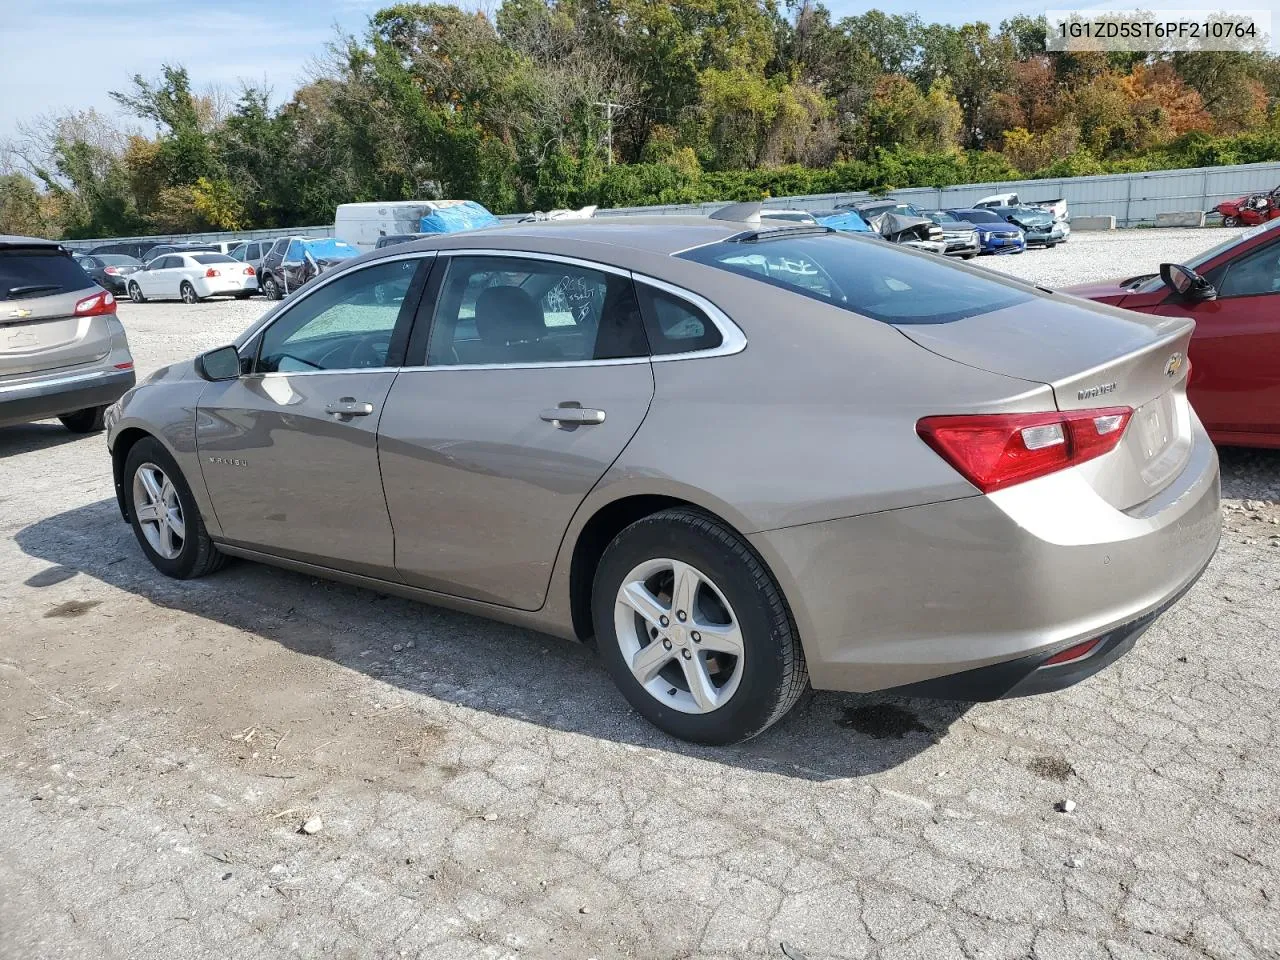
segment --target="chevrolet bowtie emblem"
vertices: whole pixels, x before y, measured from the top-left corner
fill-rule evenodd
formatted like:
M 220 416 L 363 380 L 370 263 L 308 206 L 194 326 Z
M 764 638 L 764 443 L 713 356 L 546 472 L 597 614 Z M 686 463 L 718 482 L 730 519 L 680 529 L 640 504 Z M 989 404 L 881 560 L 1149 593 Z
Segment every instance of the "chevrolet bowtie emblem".
M 31 310 L 19 308 L 12 311 L 10 315 L 10 319 L 22 319 L 31 316 L 32 311 Z

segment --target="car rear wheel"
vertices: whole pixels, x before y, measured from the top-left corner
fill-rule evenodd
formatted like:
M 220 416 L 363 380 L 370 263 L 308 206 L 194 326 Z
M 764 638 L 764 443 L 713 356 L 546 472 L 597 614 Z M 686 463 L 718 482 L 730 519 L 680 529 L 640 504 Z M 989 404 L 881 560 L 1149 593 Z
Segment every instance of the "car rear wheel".
M 782 593 L 756 553 L 739 535 L 711 516 L 692 510 L 670 509 L 643 519 L 624 529 L 606 549 L 595 575 L 592 602 L 596 641 L 606 668 L 631 705 L 657 727 L 680 739 L 719 746 L 755 737 L 787 713 L 807 687 L 808 677 L 801 647 Z
M 176 463 L 165 448 L 154 438 L 143 438 L 130 449 L 126 462 L 124 476 L 128 510 L 135 535 L 146 556 L 160 572 L 177 579 L 187 579 L 201 576 L 219 569 L 225 562 L 226 556 L 218 551 L 209 537 L 190 489 Z
M 62 415 L 58 419 L 70 432 L 86 434 L 101 431 L 104 427 L 105 406 L 97 406 Z
M 264 279 L 262 284 L 264 293 L 267 299 L 273 301 L 277 301 L 281 299 L 281 294 L 280 289 L 274 277 L 269 275 Z
M 128 294 L 131 300 L 136 303 L 141 303 L 145 302 L 145 298 L 139 286 L 135 281 L 128 284 Z
M 185 280 L 180 287 L 180 294 L 183 301 L 188 304 L 194 304 L 199 302 L 200 298 L 192 284 Z

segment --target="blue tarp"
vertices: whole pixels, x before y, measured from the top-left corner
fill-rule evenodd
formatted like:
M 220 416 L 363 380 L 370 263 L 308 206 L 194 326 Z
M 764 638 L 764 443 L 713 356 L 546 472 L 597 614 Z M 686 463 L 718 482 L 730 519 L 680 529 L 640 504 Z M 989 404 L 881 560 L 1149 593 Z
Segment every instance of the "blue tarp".
M 304 255 L 303 251 L 308 252 L 315 260 L 334 260 L 356 257 L 360 251 L 353 245 L 337 238 L 316 238 L 318 239 L 296 240 L 291 244 L 286 259 L 297 260 L 302 259 Z
M 501 221 L 481 204 L 470 200 L 456 202 L 437 208 L 420 219 L 419 231 L 425 233 L 452 233 L 497 225 Z
M 842 232 L 873 232 L 863 217 L 854 210 L 846 210 L 833 215 L 819 218 L 818 222 L 822 225 Z

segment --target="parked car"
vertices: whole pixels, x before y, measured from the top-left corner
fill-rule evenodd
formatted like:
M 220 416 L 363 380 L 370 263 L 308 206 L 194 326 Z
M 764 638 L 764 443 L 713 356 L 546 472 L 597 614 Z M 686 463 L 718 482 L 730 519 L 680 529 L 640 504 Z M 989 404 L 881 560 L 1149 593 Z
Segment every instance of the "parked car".
M 589 638 L 633 708 L 672 736 L 723 744 L 754 736 L 784 715 L 806 687 L 978 700 L 1058 689 L 1108 666 L 1194 582 L 1215 551 L 1220 531 L 1217 456 L 1184 396 L 1185 375 L 1167 376 L 1171 358 L 1185 352 L 1193 323 L 1122 312 L 877 240 L 772 221 L 736 206 L 711 218 L 662 216 L 513 225 L 373 253 L 323 274 L 227 345 L 166 369 L 109 411 L 109 443 L 120 506 L 145 554 L 161 573 L 184 579 L 211 572 L 228 556 L 248 557 L 569 637 Z
M 1228 227 L 1257 225 L 1280 217 L 1280 186 L 1267 193 L 1256 193 L 1219 203 L 1213 210 L 1222 215 L 1222 224 Z
M 1009 206 L 1017 206 L 1021 205 L 1021 201 L 1017 192 L 1007 192 L 984 197 L 972 204 L 972 208 L 979 209 Z
M 914 206 L 890 198 L 855 201 L 849 206 L 862 217 L 874 231 L 891 242 L 939 254 L 945 253 L 946 244 L 941 227 L 920 213 Z
M 166 254 L 207 252 L 208 253 L 222 253 L 216 244 L 207 242 L 185 242 L 166 243 L 154 245 L 147 249 L 139 259 L 145 264 L 149 264 L 155 259 Z
M 154 240 L 133 241 L 114 241 L 98 244 L 85 251 L 79 251 L 95 256 L 101 254 L 113 254 L 129 256 L 142 262 L 143 255 L 156 245 Z
M 926 211 L 926 216 L 941 227 L 946 245 L 945 254 L 967 260 L 976 257 L 980 253 L 981 247 L 979 236 L 974 224 L 944 210 Z
M 1046 210 L 1027 206 L 998 206 L 986 208 L 1009 223 L 1016 225 L 1023 231 L 1026 244 L 1030 246 L 1042 246 L 1050 250 L 1067 239 L 1064 224 L 1055 220 L 1053 214 Z
M 127 277 L 142 268 L 142 263 L 133 257 L 119 254 L 99 254 L 93 255 L 73 254 L 73 259 L 94 282 L 116 294 L 123 294 L 127 292 Z
M 73 260 L 69 252 L 54 241 L 0 235 L 0 427 L 56 417 L 72 432 L 85 433 L 103 429 L 103 410 L 135 384 L 134 364 L 123 327 L 117 317 L 114 294 L 98 286 Z
M 1197 322 L 1187 355 L 1191 370 L 1189 391 L 1192 403 L 1215 442 L 1220 444 L 1280 448 L 1280 220 L 1274 220 L 1216 246 L 1184 264 L 1162 264 L 1157 271 L 1117 281 L 1069 287 L 1069 293 L 1163 318 L 1189 318 Z M 1170 367 L 1166 374 L 1179 377 L 1179 368 Z
M 358 256 L 360 252 L 354 245 L 333 237 L 315 238 L 296 236 L 279 238 L 263 258 L 258 278 L 259 287 L 268 299 L 279 300 L 315 277 L 351 258 Z
M 989 209 L 967 209 L 962 208 L 942 211 L 972 224 L 978 235 L 980 254 L 1016 254 L 1024 252 L 1027 246 L 1024 231 Z
M 971 206 L 977 209 L 999 209 L 1002 216 L 1009 216 L 1003 208 L 1032 208 L 1046 211 L 1051 214 L 1055 223 L 1059 225 L 1060 239 L 1055 239 L 1055 243 L 1064 241 L 1070 237 L 1070 215 L 1067 202 L 1063 197 L 1046 200 L 1023 202 L 1015 191 L 984 197 Z
M 1048 200 L 1036 201 L 1029 204 L 1030 206 L 1048 211 L 1053 217 L 1055 222 L 1061 226 L 1064 241 L 1070 238 L 1070 214 L 1066 200 L 1061 198 Z
M 242 242 L 227 253 L 228 256 L 253 268 L 254 274 L 252 281 L 253 289 L 258 289 L 258 281 L 262 268 L 262 262 L 276 241 L 276 238 L 269 238 Z
M 129 277 L 127 289 L 131 300 L 139 304 L 150 299 L 180 299 L 190 305 L 212 296 L 233 296 L 237 299 L 246 299 L 256 291 L 254 268 L 223 254 L 210 252 L 193 253 L 171 253 L 155 258 Z

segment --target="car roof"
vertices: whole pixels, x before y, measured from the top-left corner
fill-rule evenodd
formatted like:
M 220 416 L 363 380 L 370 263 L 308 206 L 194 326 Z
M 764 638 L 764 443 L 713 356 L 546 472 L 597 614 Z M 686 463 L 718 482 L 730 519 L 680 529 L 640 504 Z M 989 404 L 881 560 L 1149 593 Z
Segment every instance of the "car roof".
M 715 220 L 707 217 L 680 215 L 650 215 L 646 216 L 608 217 L 577 220 L 562 220 L 509 224 L 447 234 L 435 234 L 414 243 L 425 245 L 436 244 L 443 246 L 482 246 L 488 238 L 501 238 L 506 246 L 507 241 L 529 241 L 526 245 L 536 249 L 540 240 L 556 246 L 560 242 L 600 244 L 642 253 L 670 255 L 694 247 L 725 240 L 758 226 L 752 222 Z M 767 213 L 762 212 L 762 219 L 768 219 Z
M 56 248 L 61 246 L 60 242 L 41 238 L 36 238 L 17 235 L 0 235 L 0 247 L 9 246 L 17 246 L 30 247 L 35 246 Z

